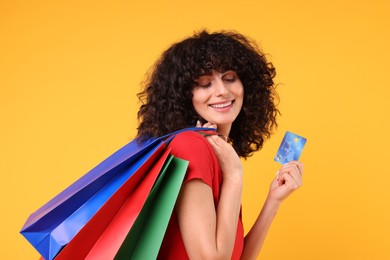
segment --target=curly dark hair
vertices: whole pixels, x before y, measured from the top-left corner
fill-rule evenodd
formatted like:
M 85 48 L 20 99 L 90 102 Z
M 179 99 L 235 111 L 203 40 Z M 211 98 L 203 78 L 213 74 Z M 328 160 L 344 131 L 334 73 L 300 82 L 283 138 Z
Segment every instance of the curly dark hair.
M 144 91 L 137 95 L 142 104 L 138 113 L 138 118 L 140 122 L 137 135 L 141 140 L 150 137 L 160 136 L 179 129 L 194 126 L 201 117 L 196 113 L 192 103 L 192 90 L 197 84 L 195 80 L 205 74 L 209 74 L 213 70 L 220 72 L 231 70 L 235 71 L 243 84 L 244 90 L 243 106 L 238 116 L 234 121 L 229 135 L 229 139 L 238 155 L 244 158 L 252 155 L 254 151 L 261 149 L 265 140 L 270 137 L 272 129 L 277 126 L 276 119 L 279 112 L 276 107 L 278 99 L 273 79 L 275 75 L 275 69 L 272 63 L 268 62 L 256 44 L 241 34 L 231 31 L 223 31 L 211 33 L 203 30 L 184 40 L 174 44 L 165 51 L 149 73 L 144 83 Z

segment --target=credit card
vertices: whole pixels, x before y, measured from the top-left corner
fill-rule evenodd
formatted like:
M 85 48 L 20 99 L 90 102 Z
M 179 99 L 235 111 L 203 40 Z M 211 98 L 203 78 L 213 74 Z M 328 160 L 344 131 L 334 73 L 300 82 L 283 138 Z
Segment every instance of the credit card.
M 306 138 L 303 137 L 288 131 L 285 134 L 283 139 L 280 145 L 276 155 L 274 159 L 277 162 L 284 164 L 294 160 L 298 160 L 302 152 L 304 146 L 306 142 Z

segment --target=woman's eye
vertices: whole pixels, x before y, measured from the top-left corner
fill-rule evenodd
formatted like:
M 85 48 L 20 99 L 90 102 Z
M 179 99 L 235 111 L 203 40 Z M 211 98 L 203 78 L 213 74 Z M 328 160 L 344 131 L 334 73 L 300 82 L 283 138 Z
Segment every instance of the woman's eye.
M 211 86 L 211 82 L 207 82 L 209 83 L 199 84 L 200 87 L 205 88 L 210 87 Z
M 197 81 L 196 80 L 197 87 L 206 88 L 211 86 L 211 82 L 210 80 L 202 79 Z
M 236 73 L 232 72 L 229 72 L 224 75 L 223 76 L 223 80 L 229 82 L 234 82 L 237 78 L 237 77 Z
M 234 82 L 236 79 L 236 77 L 232 77 L 234 76 L 230 77 L 225 77 L 224 80 L 228 82 Z

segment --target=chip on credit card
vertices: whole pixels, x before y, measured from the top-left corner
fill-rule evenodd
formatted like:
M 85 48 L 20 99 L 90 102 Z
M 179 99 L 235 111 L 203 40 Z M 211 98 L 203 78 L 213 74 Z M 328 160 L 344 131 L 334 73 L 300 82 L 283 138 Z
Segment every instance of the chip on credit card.
M 306 138 L 303 137 L 288 131 L 285 134 L 283 139 L 280 145 L 276 155 L 274 159 L 277 162 L 284 164 L 294 160 L 298 160 L 302 152 L 304 146 L 306 142 Z

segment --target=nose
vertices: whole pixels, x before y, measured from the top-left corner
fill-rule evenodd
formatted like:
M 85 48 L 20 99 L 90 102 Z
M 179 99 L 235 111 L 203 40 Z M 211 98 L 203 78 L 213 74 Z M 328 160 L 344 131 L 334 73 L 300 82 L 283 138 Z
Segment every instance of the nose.
M 215 85 L 214 83 L 215 88 L 215 92 L 216 96 L 226 96 L 228 93 L 228 89 L 223 80 L 219 78 L 216 80 L 215 81 Z

